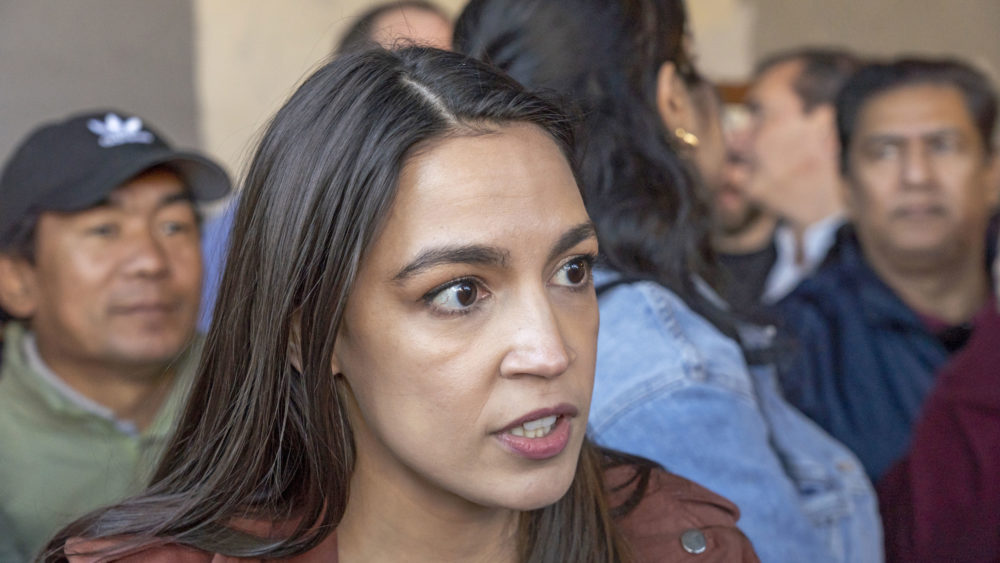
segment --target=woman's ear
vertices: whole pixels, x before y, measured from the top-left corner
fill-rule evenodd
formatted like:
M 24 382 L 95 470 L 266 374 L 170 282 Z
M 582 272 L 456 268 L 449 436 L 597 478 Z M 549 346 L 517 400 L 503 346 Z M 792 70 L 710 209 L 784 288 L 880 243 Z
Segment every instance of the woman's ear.
M 4 254 L 0 254 L 0 306 L 9 313 L 18 318 L 29 318 L 34 315 L 38 305 L 35 270 L 29 262 L 23 258 Z
M 336 344 L 335 346 L 335 350 L 331 358 L 330 364 L 331 372 L 334 376 L 342 375 L 342 371 L 340 367 L 340 362 L 336 352 Z
M 670 131 L 680 128 L 691 131 L 694 127 L 694 121 L 690 96 L 677 72 L 675 63 L 667 61 L 661 65 L 657 74 L 656 95 L 657 110 L 665 127 Z
M 343 375 L 342 364 L 338 352 L 341 348 L 341 333 L 343 329 L 343 323 L 341 323 L 341 327 L 339 328 L 335 339 L 333 352 L 330 361 L 330 373 L 335 376 L 339 376 Z

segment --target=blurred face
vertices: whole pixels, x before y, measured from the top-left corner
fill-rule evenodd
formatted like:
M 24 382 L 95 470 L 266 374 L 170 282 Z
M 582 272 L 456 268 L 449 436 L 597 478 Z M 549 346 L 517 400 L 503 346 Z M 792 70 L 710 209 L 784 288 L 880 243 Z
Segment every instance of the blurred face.
M 735 236 L 745 231 L 763 216 L 763 212 L 759 206 L 746 195 L 746 186 L 749 175 L 749 171 L 745 155 L 735 151 L 727 151 L 722 181 L 714 199 L 714 218 L 717 228 L 725 236 Z
M 749 195 L 778 215 L 796 216 L 796 202 L 808 197 L 817 164 L 821 159 L 828 158 L 823 149 L 824 136 L 830 133 L 816 110 L 806 113 L 800 99 L 794 89 L 794 84 L 801 71 L 801 61 L 790 61 L 775 65 L 760 76 L 747 94 L 747 104 L 752 116 L 748 156 L 750 176 L 747 186 Z
M 373 25 L 373 39 L 385 48 L 394 48 L 397 42 L 410 43 L 450 50 L 452 46 L 452 28 L 451 23 L 434 12 L 417 8 L 410 7 L 398 9 L 389 10 L 378 18 Z
M 719 183 L 714 192 L 713 205 L 713 217 L 717 231 L 726 236 L 737 236 L 754 224 L 762 215 L 762 211 L 758 205 L 747 196 L 747 186 L 751 173 L 747 153 L 748 129 L 744 126 L 727 129 L 725 137 L 725 159 Z
M 334 371 L 342 375 L 358 452 L 357 475 L 378 475 L 377 487 L 396 487 L 398 494 L 429 508 L 448 506 L 525 510 L 549 505 L 563 496 L 572 481 L 585 431 L 594 373 L 598 311 L 589 268 L 598 245 L 568 164 L 553 141 L 535 126 L 515 125 L 484 135 L 444 139 L 414 157 L 406 164 L 391 215 L 360 269 L 335 348 Z
M 918 85 L 896 88 L 875 96 L 861 107 L 849 149 L 848 204 L 867 252 L 880 260 L 906 259 L 922 261 L 931 266 L 981 250 L 987 222 L 996 198 L 995 170 L 959 91 L 951 86 Z
M 43 213 L 37 224 L 34 266 L 24 265 L 27 297 L 20 312 L 29 317 L 43 357 L 57 373 L 61 364 L 78 362 L 128 366 L 165 363 L 173 359 L 193 334 L 200 296 L 202 269 L 197 220 L 185 186 L 176 175 L 158 169 L 141 175 L 113 191 L 103 204 L 75 213 Z

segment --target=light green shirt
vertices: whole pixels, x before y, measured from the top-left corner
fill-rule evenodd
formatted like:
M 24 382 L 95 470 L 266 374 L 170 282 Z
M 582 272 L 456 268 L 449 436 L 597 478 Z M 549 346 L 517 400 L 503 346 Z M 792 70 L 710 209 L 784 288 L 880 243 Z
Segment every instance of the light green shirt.
M 42 373 L 28 357 L 27 335 L 23 324 L 8 323 L 4 335 L 2 365 L 0 369 L 0 510 L 9 522 L 0 532 L 0 546 L 14 543 L 22 554 L 34 555 L 58 529 L 86 513 L 140 491 L 145 486 L 166 444 L 181 409 L 196 368 L 202 342 L 201 336 L 180 356 L 174 366 L 177 375 L 173 388 L 154 420 L 145 431 L 138 434 L 130 424 L 116 420 L 99 406 L 78 395 L 50 373 Z

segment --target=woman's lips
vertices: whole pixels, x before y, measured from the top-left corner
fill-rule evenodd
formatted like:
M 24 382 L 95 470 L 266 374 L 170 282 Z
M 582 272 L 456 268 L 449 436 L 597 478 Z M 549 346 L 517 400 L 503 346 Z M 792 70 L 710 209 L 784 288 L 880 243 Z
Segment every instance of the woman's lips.
M 531 438 L 524 436 L 517 436 L 509 432 L 502 432 L 495 435 L 504 447 L 513 453 L 522 457 L 533 460 L 544 460 L 560 454 L 567 446 L 571 433 L 571 424 L 568 416 L 559 416 L 548 433 L 541 437 Z
M 528 459 L 541 460 L 556 456 L 564 450 L 568 443 L 572 430 L 571 418 L 575 417 L 579 411 L 571 405 L 563 404 L 556 407 L 534 411 L 519 418 L 494 434 L 504 447 L 515 454 Z

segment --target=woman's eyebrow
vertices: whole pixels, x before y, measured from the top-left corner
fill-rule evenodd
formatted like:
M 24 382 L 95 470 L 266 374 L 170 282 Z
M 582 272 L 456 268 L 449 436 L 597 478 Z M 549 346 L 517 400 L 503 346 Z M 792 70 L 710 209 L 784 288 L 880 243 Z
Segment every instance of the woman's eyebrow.
M 505 267 L 509 260 L 509 251 L 504 250 L 494 247 L 479 245 L 464 245 L 433 248 L 422 251 L 417 257 L 399 271 L 393 278 L 393 282 L 400 282 L 430 268 L 440 265 L 457 263 Z
M 569 250 L 581 242 L 596 237 L 596 230 L 592 222 L 586 221 L 575 226 L 566 231 L 553 246 L 550 252 L 548 261 L 550 262 L 556 259 L 562 254 Z
M 508 266 L 509 258 L 509 251 L 495 247 L 482 245 L 463 245 L 459 246 L 446 246 L 427 249 L 420 252 L 416 258 L 398 271 L 392 279 L 395 283 L 403 281 L 433 267 L 446 264 L 469 264 L 502 267 Z M 571 228 L 561 235 L 552 248 L 549 255 L 549 261 L 554 260 L 571 248 L 583 241 L 596 236 L 596 232 L 592 223 L 588 221 Z

